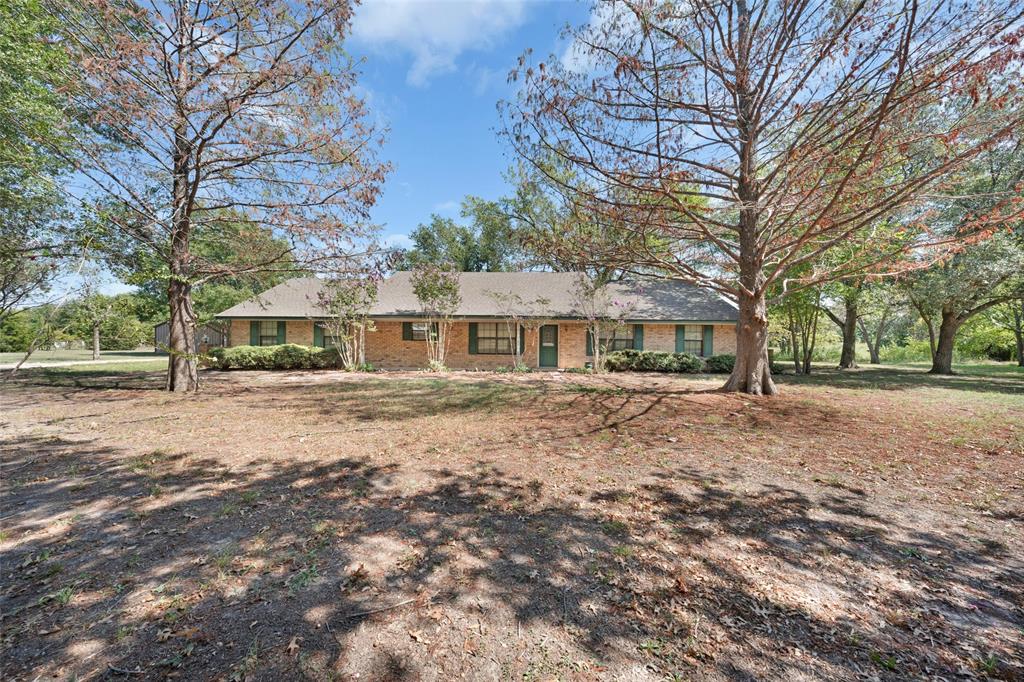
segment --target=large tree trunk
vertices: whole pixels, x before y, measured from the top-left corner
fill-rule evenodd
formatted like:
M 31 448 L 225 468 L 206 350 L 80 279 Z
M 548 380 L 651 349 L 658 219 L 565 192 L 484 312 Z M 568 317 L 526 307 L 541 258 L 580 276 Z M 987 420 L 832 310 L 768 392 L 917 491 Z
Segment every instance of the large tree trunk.
M 169 363 L 166 384 L 167 390 L 177 392 L 191 392 L 198 389 L 198 372 L 195 341 L 195 317 L 191 297 L 192 288 L 190 255 L 191 215 L 190 176 L 192 171 L 188 121 L 180 117 L 174 127 L 172 206 L 170 240 L 170 278 L 168 287 L 169 315 Z M 189 44 L 190 11 L 179 12 L 178 38 L 180 47 L 178 53 L 178 72 L 175 86 L 179 103 L 183 103 L 188 93 L 188 55 L 184 46 Z
M 955 312 L 943 311 L 941 324 L 938 332 L 933 359 L 933 363 L 930 373 L 935 374 L 949 375 L 953 373 L 952 367 L 955 336 L 963 321 Z
M 736 361 L 732 373 L 722 389 L 757 395 L 775 395 L 778 391 L 772 378 L 768 350 L 768 321 L 765 297 L 764 248 L 759 239 L 758 228 L 758 209 L 760 197 L 756 158 L 759 143 L 755 109 L 755 96 L 749 81 L 750 21 L 750 10 L 745 1 L 737 5 L 737 32 L 739 37 L 736 56 L 737 72 L 736 84 L 737 124 L 741 140 L 739 148 L 739 176 L 736 191 L 741 206 L 739 218 L 739 312 L 736 330 Z
M 100 327 L 98 323 L 94 323 L 92 327 L 92 360 L 100 360 Z
M 844 369 L 857 368 L 856 357 L 856 340 L 858 309 L 858 301 L 853 297 L 845 299 L 845 317 L 841 326 L 842 340 L 842 348 L 838 369 Z
M 768 330 L 767 307 L 763 296 L 757 298 L 741 295 L 739 302 L 739 317 L 736 329 L 736 362 L 732 373 L 723 387 L 725 391 L 735 391 L 757 395 L 775 395 L 778 391 L 771 375 L 771 369 L 768 357 Z
M 195 316 L 191 299 L 191 285 L 183 278 L 179 280 L 173 274 L 168 289 L 170 313 L 169 328 L 169 362 L 166 387 L 168 391 L 181 392 L 190 392 L 198 389 L 198 370 L 195 352 Z

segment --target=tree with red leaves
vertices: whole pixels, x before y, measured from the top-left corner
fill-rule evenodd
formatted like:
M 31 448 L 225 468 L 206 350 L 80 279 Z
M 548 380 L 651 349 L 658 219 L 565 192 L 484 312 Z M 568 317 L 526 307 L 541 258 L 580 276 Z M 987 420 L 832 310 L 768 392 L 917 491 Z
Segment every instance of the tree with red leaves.
M 273 268 L 283 263 L 313 271 L 361 252 L 372 233 L 366 221 L 388 167 L 375 159 L 381 140 L 356 92 L 357 67 L 342 48 L 352 17 L 352 0 L 318 0 L 296 3 L 285 0 L 172 0 L 163 4 L 85 0 L 80 3 L 52 3 L 63 25 L 65 42 L 80 64 L 82 86 L 70 92 L 98 135 L 81 140 L 75 162 L 87 185 L 81 199 L 104 207 L 104 216 L 122 236 L 149 249 L 168 269 L 170 357 L 166 388 L 173 391 L 194 391 L 198 385 L 197 361 L 194 352 L 195 317 L 191 297 L 193 287 L 213 279 Z M 276 253 L 260 253 L 227 265 L 204 261 L 189 246 L 196 229 L 226 216 L 257 231 L 268 229 L 286 245 Z
M 568 31 L 572 46 L 562 58 L 534 65 L 526 54 L 510 78 L 523 81 L 519 98 L 505 107 L 507 136 L 521 157 L 541 170 L 553 154 L 573 171 L 552 179 L 568 201 L 599 214 L 634 238 L 599 242 L 619 245 L 611 251 L 596 243 L 588 258 L 629 271 L 681 279 L 718 291 L 738 304 L 737 363 L 723 389 L 754 394 L 776 394 L 767 355 L 767 305 L 804 288 L 853 276 L 890 274 L 920 264 L 908 256 L 925 244 L 952 243 L 946 236 L 930 234 L 927 219 L 958 168 L 1024 124 L 1021 89 L 1000 74 L 1020 71 L 1023 5 L 1012 0 L 973 3 L 861 0 L 841 4 L 826 0 L 694 0 L 682 3 L 653 0 L 617 0 L 599 3 L 587 25 Z M 977 230 L 990 229 L 979 216 Z

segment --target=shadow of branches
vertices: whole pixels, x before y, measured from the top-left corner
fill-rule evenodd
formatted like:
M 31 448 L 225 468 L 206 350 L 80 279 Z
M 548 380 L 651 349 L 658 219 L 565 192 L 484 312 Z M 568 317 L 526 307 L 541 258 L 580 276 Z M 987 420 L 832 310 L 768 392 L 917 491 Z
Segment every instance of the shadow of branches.
M 922 519 L 911 525 L 871 506 L 862 492 L 830 487 L 810 491 L 750 481 L 725 465 L 713 471 L 681 464 L 657 471 L 640 484 L 587 489 L 543 476 L 509 472 L 483 458 L 469 465 L 412 467 L 347 455 L 295 460 L 270 456 L 239 465 L 203 452 L 128 452 L 94 439 L 22 435 L 3 439 L 4 679 L 33 679 L 38 675 L 151 679 L 179 676 L 185 679 L 412 679 L 470 674 L 486 679 L 548 674 L 570 679 L 636 677 L 849 679 L 866 675 L 889 679 L 974 674 L 1011 678 L 1021 673 L 1022 557 L 998 541 L 958 535 Z

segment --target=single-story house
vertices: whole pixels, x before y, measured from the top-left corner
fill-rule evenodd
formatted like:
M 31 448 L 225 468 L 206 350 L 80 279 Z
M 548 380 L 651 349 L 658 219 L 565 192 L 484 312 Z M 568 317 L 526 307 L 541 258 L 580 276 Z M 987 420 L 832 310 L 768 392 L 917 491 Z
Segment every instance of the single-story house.
M 446 365 L 452 368 L 491 369 L 512 364 L 505 316 L 494 295 L 517 296 L 527 303 L 546 298 L 545 304 L 534 306 L 536 323 L 521 329 L 516 342 L 522 346 L 525 364 L 535 368 L 582 368 L 592 361 L 592 342 L 575 293 L 579 277 L 576 273 L 538 272 L 460 272 L 461 303 L 454 316 Z M 598 340 L 602 348 L 613 350 L 628 348 L 709 355 L 735 352 L 736 308 L 712 292 L 678 281 L 617 282 L 609 285 L 609 299 L 626 311 L 624 323 L 612 338 Z M 218 318 L 229 322 L 228 345 L 271 345 L 289 343 L 311 346 L 331 345 L 320 322 L 326 318 L 319 301 L 324 281 L 315 277 L 291 279 L 220 313 Z M 365 360 L 380 369 L 423 368 L 427 364 L 426 323 L 413 289 L 410 272 L 398 272 L 381 282 L 376 302 L 369 313 L 376 330 L 366 333 Z

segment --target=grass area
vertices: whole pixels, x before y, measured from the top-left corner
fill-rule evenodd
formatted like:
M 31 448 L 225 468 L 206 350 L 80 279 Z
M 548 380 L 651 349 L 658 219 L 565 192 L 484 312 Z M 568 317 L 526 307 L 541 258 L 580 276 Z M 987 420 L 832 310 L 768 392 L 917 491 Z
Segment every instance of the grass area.
M 5 568 L 4 668 L 10 678 L 100 678 L 124 670 L 139 678 L 298 679 L 731 679 L 755 676 L 768 679 L 907 679 L 966 676 L 1015 679 L 1023 674 L 1022 631 L 1024 412 L 1023 380 L 1014 372 L 933 378 L 914 366 L 780 377 L 782 395 L 769 399 L 716 393 L 722 378 L 643 375 L 348 374 L 337 372 L 204 372 L 202 392 L 188 397 L 159 392 L 160 372 L 136 372 L 134 364 L 31 370 L 0 390 L 0 472 L 3 482 L 0 558 Z
M 1020 367 L 1014 362 L 975 361 L 967 363 L 954 363 L 954 372 L 958 375 L 982 377 L 1006 377 L 1011 378 L 1015 377 L 1024 380 L 1024 367 Z M 931 368 L 931 362 L 915 362 L 886 365 L 897 368 L 906 368 L 927 371 Z
M 982 363 L 958 366 L 953 376 L 936 376 L 928 374 L 930 363 L 912 363 L 900 365 L 864 365 L 852 370 L 837 370 L 834 365 L 816 364 L 809 376 L 786 374 L 776 378 L 782 384 L 845 388 L 892 392 L 906 391 L 915 392 L 919 395 L 936 395 L 940 392 L 951 391 L 954 396 L 972 393 L 980 394 L 979 400 L 1006 400 L 1015 401 L 1024 397 L 1024 370 L 1011 363 Z
M 86 361 L 92 360 L 92 351 L 87 349 L 75 350 L 42 350 L 34 352 L 27 362 L 49 362 Z M 129 359 L 159 357 L 165 357 L 165 355 L 148 349 L 142 350 L 120 351 L 101 351 L 100 360 Z M 24 353 L 16 352 L 1 352 L 0 357 L 0 365 L 18 362 L 24 357 Z
M 162 385 L 168 361 L 165 356 L 96 364 L 64 365 L 52 367 L 21 368 L 12 380 L 8 370 L 0 370 L 0 379 L 6 378 L 16 383 L 52 386 L 98 387 L 107 388 L 126 386 L 134 388 L 157 387 Z

